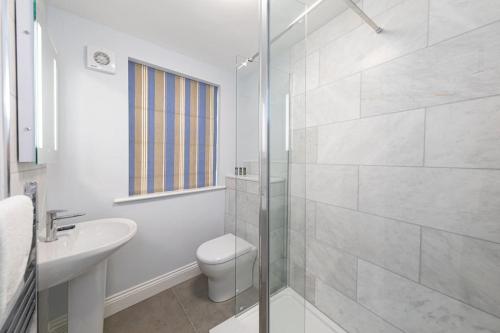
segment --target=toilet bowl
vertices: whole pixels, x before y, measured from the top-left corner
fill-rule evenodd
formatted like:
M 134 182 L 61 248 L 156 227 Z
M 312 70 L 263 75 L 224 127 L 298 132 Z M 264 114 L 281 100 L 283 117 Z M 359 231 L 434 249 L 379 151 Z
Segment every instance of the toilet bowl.
M 200 270 L 208 277 L 208 282 L 209 298 L 215 302 L 222 302 L 230 299 L 236 295 L 252 286 L 253 272 L 257 254 L 256 247 L 244 240 L 230 233 L 208 241 L 199 246 L 196 253 L 197 260 Z

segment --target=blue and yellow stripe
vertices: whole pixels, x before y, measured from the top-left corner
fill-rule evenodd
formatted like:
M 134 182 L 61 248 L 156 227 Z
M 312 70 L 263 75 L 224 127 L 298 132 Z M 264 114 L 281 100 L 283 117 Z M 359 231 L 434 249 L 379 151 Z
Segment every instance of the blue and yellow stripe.
M 210 186 L 216 184 L 216 168 L 218 93 L 218 87 L 157 69 L 149 66 L 129 61 L 129 84 L 128 88 L 129 98 L 129 194 L 134 195 Z

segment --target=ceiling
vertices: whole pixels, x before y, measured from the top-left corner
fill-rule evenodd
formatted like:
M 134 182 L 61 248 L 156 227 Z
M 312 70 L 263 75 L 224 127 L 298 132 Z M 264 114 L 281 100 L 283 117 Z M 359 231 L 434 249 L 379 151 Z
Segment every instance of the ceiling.
M 104 25 L 186 55 L 218 66 L 234 66 L 236 55 L 251 57 L 258 49 L 259 13 L 259 0 L 73 0 L 48 0 L 49 4 L 73 13 L 79 16 Z M 275 9 L 272 13 L 272 31 L 281 31 L 306 8 L 302 2 L 294 0 L 274 0 Z M 345 6 L 341 0 L 328 0 L 324 3 L 331 3 L 329 13 L 338 13 Z M 312 3 L 314 0 L 302 0 L 306 3 Z
M 258 21 L 259 9 L 257 0 L 49 0 L 49 4 L 68 11 L 98 23 L 106 25 L 117 30 L 152 42 L 161 46 L 215 65 L 226 65 L 235 63 L 235 57 L 238 53 L 242 55 L 253 54 L 258 46 Z

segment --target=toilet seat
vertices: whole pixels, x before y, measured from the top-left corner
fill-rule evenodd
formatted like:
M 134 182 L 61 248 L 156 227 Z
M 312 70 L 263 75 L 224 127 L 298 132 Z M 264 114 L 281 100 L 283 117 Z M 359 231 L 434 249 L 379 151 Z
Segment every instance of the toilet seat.
M 221 264 L 227 262 L 243 255 L 254 249 L 254 246 L 242 239 L 230 233 L 206 242 L 199 246 L 196 253 L 197 258 L 203 263 L 211 265 Z

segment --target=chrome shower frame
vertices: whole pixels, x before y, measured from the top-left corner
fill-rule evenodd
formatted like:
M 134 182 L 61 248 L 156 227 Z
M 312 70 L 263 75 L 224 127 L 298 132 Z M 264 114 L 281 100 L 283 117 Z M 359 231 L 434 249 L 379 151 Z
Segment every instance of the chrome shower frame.
M 270 182 L 270 176 L 269 133 L 270 129 L 269 112 L 269 91 L 270 83 L 269 79 L 270 47 L 271 42 L 270 35 L 270 0 L 260 0 L 260 39 L 259 52 L 261 56 L 261 61 L 259 61 L 259 80 L 260 84 L 259 95 L 259 159 L 260 173 L 259 177 L 260 187 L 259 235 L 259 333 L 269 333 L 270 327 L 269 323 L 270 319 L 269 315 L 270 299 L 269 266 L 270 258 L 269 253 L 270 247 L 269 226 Z

